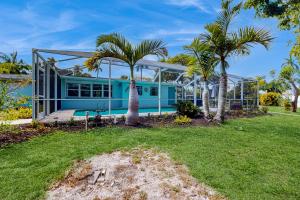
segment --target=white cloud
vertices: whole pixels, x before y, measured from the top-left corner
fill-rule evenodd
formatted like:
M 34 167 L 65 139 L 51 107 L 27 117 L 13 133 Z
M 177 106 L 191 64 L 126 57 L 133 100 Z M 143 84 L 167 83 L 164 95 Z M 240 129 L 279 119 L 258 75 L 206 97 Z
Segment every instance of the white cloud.
M 30 49 L 34 47 L 38 48 L 47 46 L 50 42 L 54 42 L 55 38 L 53 34 L 56 33 L 67 31 L 74 29 L 81 24 L 76 20 L 76 13 L 71 10 L 66 10 L 59 12 L 50 14 L 46 14 L 42 12 L 39 6 L 42 5 L 28 5 L 21 9 L 14 7 L 0 7 L 3 12 L 0 13 L 0 27 L 6 27 L 8 31 L 1 31 L 0 34 L 1 47 L 1 51 L 8 52 L 15 50 L 17 50 L 21 53 L 23 52 L 30 53 Z M 11 15 L 7 15 L 7 13 L 15 13 Z
M 168 29 L 160 29 L 156 31 L 145 35 L 143 38 L 148 39 L 163 38 L 167 36 L 172 36 L 189 35 L 195 35 L 201 33 L 202 28 L 184 28 L 180 29 L 176 29 L 178 30 L 172 29 L 174 30 Z
M 204 6 L 202 2 L 198 0 L 166 0 L 166 3 L 172 5 L 183 7 L 194 7 L 198 9 L 203 12 L 210 13 L 210 11 L 206 8 L 208 7 Z

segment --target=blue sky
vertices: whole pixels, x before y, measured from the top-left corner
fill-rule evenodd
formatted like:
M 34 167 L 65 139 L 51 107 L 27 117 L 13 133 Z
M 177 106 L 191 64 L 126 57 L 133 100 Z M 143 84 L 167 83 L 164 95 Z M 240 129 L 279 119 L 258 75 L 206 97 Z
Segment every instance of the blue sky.
M 190 43 L 192 39 L 200 33 L 204 32 L 204 26 L 215 19 L 220 6 L 220 0 L 123 0 L 91 0 L 87 1 L 79 0 L 9 0 L 11 1 L 0 1 L 0 27 L 2 27 L 0 33 L 0 51 L 8 53 L 17 50 L 22 58 L 31 64 L 31 48 L 39 48 L 73 50 L 94 50 L 96 37 L 101 34 L 116 32 L 121 33 L 135 43 L 145 39 L 161 39 L 166 41 L 170 56 L 184 52 L 182 46 Z M 230 73 L 246 76 L 267 75 L 271 69 L 279 70 L 282 62 L 288 55 L 290 48 L 286 43 L 294 38 L 292 32 L 284 31 L 280 31 L 277 27 L 277 21 L 274 19 L 260 19 L 254 17 L 254 11 L 247 11 L 243 10 L 240 15 L 236 18 L 232 25 L 232 30 L 245 25 L 251 25 L 269 30 L 275 39 L 268 51 L 259 46 L 253 47 L 251 56 L 239 57 L 234 57 L 230 59 Z

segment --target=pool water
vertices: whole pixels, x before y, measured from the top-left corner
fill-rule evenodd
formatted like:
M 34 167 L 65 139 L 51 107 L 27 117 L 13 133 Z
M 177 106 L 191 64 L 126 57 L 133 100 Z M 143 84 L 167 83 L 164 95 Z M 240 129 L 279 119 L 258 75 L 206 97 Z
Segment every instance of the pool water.
M 109 115 L 109 111 L 108 110 L 104 111 L 96 112 L 98 111 L 92 110 L 76 110 L 73 115 L 74 116 L 86 116 L 86 112 L 89 112 L 89 116 L 96 116 L 98 112 L 100 115 Z M 158 112 L 158 108 L 140 108 L 139 111 L 139 113 L 149 113 Z M 112 110 L 111 111 L 111 115 L 120 114 L 126 114 L 128 110 L 129 109 L 114 109 Z M 176 111 L 176 108 L 174 107 L 162 107 L 161 110 L 161 112 L 172 112 Z

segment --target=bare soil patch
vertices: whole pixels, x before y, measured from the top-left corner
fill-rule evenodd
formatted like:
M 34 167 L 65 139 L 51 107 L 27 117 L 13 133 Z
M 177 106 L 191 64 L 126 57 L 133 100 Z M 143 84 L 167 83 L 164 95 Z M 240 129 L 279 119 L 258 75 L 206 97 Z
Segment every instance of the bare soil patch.
M 135 200 L 158 199 L 162 200 L 171 199 L 176 199 L 180 200 L 187 199 L 195 200 L 222 199 L 226 199 L 210 188 L 198 182 L 188 174 L 188 170 L 185 166 L 175 163 L 170 159 L 168 155 L 152 150 L 135 149 L 129 152 L 123 152 L 119 151 L 113 153 L 96 156 L 84 161 L 77 162 L 64 179 L 52 186 L 50 190 L 47 194 L 47 200 L 53 200 L 60 199 L 69 200 L 73 199 L 84 200 L 92 199 L 96 200 L 111 199 Z

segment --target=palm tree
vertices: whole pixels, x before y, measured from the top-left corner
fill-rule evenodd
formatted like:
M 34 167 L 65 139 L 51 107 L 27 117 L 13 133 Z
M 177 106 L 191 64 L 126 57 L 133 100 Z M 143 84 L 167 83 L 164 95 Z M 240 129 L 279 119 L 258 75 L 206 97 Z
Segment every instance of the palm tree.
M 184 49 L 187 50 L 190 55 L 194 58 L 189 62 L 188 67 L 188 72 L 189 74 L 193 74 L 195 73 L 200 74 L 203 80 L 204 85 L 203 94 L 202 93 L 203 99 L 203 109 L 205 118 L 208 119 L 209 117 L 209 96 L 208 81 L 210 77 L 214 74 L 214 70 L 217 64 L 218 64 L 218 60 L 214 57 L 214 52 L 210 51 L 209 47 L 203 43 L 201 42 L 199 38 L 195 38 L 191 44 L 192 45 L 185 46 Z
M 19 73 L 27 73 L 27 71 L 31 69 L 31 66 L 26 64 L 25 63 L 22 59 L 18 60 L 18 54 L 16 50 L 15 52 L 8 54 L 7 54 L 0 52 L 0 56 L 1 64 L 9 64 L 10 68 L 9 66 L 9 73 L 21 74 Z
M 293 58 L 292 54 L 291 56 L 290 54 L 289 58 L 286 58 L 285 61 L 281 66 L 282 67 L 286 66 L 290 66 L 297 70 L 300 70 L 300 67 Z
M 247 27 L 241 28 L 236 32 L 229 32 L 229 28 L 232 21 L 237 15 L 240 11 L 242 7 L 242 3 L 240 3 L 231 7 L 232 0 L 222 0 L 222 8 L 217 19 L 214 23 L 206 25 L 205 29 L 207 32 L 203 34 L 200 34 L 201 41 L 207 44 L 215 53 L 220 62 L 220 73 L 218 101 L 218 108 L 215 120 L 222 122 L 224 121 L 225 107 L 227 91 L 227 74 L 226 70 L 229 66 L 227 59 L 234 55 L 250 55 L 250 49 L 253 44 L 259 44 L 263 45 L 268 50 L 269 45 L 273 38 L 271 36 L 269 32 L 262 29 L 257 29 L 253 27 Z
M 130 71 L 130 85 L 128 107 L 128 111 L 126 119 L 126 125 L 134 125 L 138 124 L 139 115 L 138 110 L 139 103 L 138 102 L 138 96 L 134 74 L 134 68 L 137 62 L 147 55 L 155 55 L 163 57 L 167 55 L 167 51 L 163 42 L 159 40 L 145 40 L 140 43 L 136 45 L 131 44 L 125 37 L 117 33 L 101 35 L 97 38 L 97 51 L 94 56 L 88 59 L 86 66 L 90 69 L 94 69 L 95 65 L 94 64 L 103 58 L 107 57 L 111 57 L 116 58 L 125 62 L 129 65 Z
M 290 56 L 282 66 L 282 68 L 280 72 L 280 78 L 286 81 L 290 84 L 293 94 L 292 107 L 292 111 L 295 112 L 297 111 L 298 97 L 300 94 L 300 87 L 296 85 L 298 84 L 296 83 L 300 83 L 300 71 L 299 67 L 295 62 L 292 56 Z

